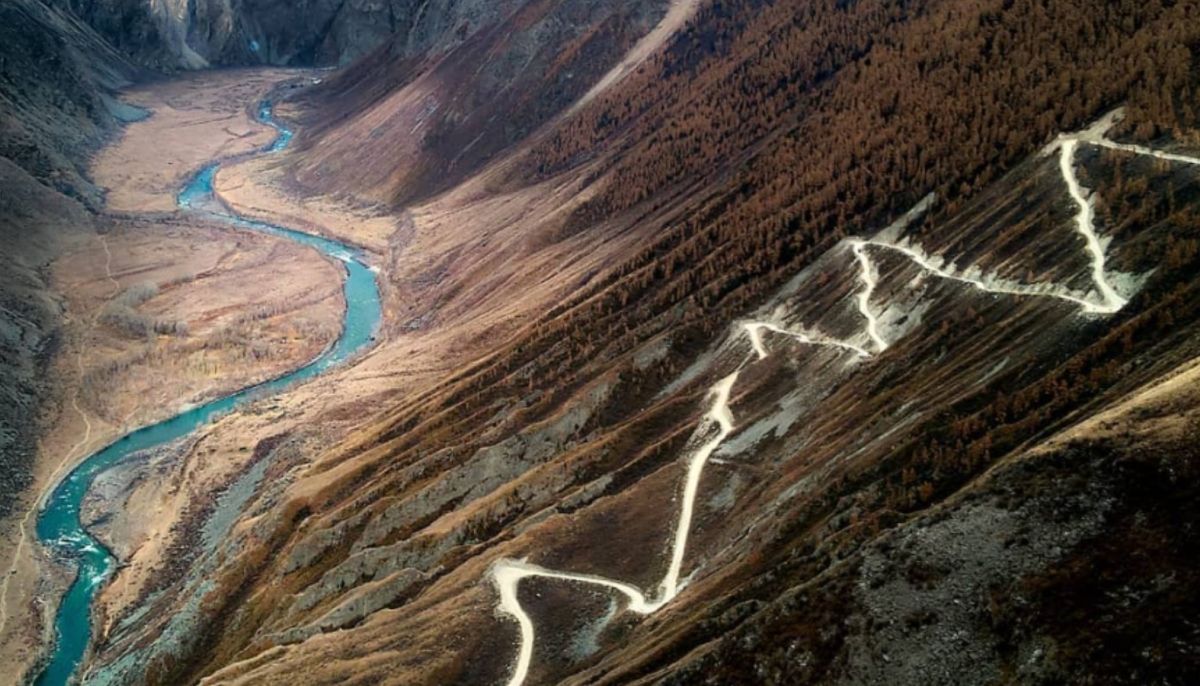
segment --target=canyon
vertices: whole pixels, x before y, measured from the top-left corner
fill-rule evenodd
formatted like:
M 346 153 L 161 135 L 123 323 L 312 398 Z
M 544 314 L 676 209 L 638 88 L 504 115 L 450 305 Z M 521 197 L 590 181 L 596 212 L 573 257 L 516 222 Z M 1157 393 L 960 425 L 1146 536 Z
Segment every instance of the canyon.
M 50 684 L 677 684 L 1178 682 L 1194 671 L 1196 643 L 1200 394 L 1200 126 L 1196 106 L 1200 6 L 1189 2 L 1107 3 L 1020 0 L 540 2 L 15 0 L 0 9 L 0 398 L 0 682 Z

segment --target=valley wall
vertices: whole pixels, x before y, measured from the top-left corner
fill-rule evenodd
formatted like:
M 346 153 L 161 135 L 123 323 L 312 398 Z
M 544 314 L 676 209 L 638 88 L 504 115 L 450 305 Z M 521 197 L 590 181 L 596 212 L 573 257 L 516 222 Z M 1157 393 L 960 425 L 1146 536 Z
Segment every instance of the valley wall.
M 475 33 L 494 26 L 529 0 L 502 0 L 498 2 L 438 0 L 42 0 L 49 5 L 66 10 L 93 29 L 124 57 L 153 70 L 169 72 L 217 67 L 257 65 L 280 66 L 343 66 L 387 44 L 390 55 L 407 57 L 443 53 L 459 45 Z
M 0 255 L 0 326 L 5 354 L 0 365 L 0 386 L 6 394 L 0 428 L 0 518 L 8 516 L 15 496 L 28 486 L 35 448 L 39 402 L 45 397 L 47 364 L 55 349 L 62 310 L 47 282 L 46 266 L 66 247 L 95 234 L 93 211 L 102 203 L 101 191 L 86 177 L 86 158 L 116 131 L 122 117 L 136 117 L 136 110 L 118 105 L 111 92 L 127 82 L 136 71 L 90 30 L 38 0 L 15 0 L 0 7 L 0 40 L 6 47 L 0 66 L 0 165 L 4 191 L 0 199 L 0 240 L 5 248 Z
M 261 421 L 233 417 L 212 435 L 258 439 L 268 468 L 286 471 L 242 504 L 242 525 L 203 549 L 177 594 L 110 603 L 93 679 L 222 684 L 281 682 L 298 669 L 326 681 L 505 683 L 524 640 L 491 579 L 497 561 L 527 559 L 541 568 L 619 580 L 648 594 L 663 577 L 687 460 L 711 436 L 706 389 L 740 369 L 729 400 L 735 428 L 702 477 L 680 596 L 649 618 L 625 610 L 625 597 L 554 579 L 526 579 L 516 594 L 537 633 L 527 683 L 803 683 L 887 679 L 961 683 L 1026 668 L 1031 678 L 1086 679 L 1092 672 L 1089 642 L 1128 634 L 1125 618 L 1091 624 L 1084 636 L 1065 635 L 1047 612 L 1017 617 L 1012 608 L 1065 564 L 1086 565 L 1110 518 L 1128 518 L 1138 497 L 1102 475 L 1109 467 L 1156 472 L 1133 443 L 1059 451 L 1041 467 L 1023 458 L 1037 445 L 1188 366 L 1195 354 L 1196 167 L 1082 142 L 1067 160 L 1046 146 L 1124 104 L 1129 115 L 1108 136 L 1195 158 L 1195 109 L 1161 93 L 1194 93 L 1189 8 L 1170 2 L 1118 7 L 1068 1 L 1003 3 L 702 4 L 638 68 L 573 108 L 622 56 L 589 62 L 589 85 L 562 89 L 567 64 L 589 44 L 573 31 L 552 34 L 579 50 L 548 64 L 519 48 L 522 31 L 558 16 L 528 5 L 495 34 L 482 32 L 430 63 L 392 45 L 280 109 L 303 127 L 295 154 L 218 180 L 225 201 L 270 216 L 286 216 L 289 195 L 328 214 L 326 230 L 353 237 L 355 211 L 407 219 L 360 235 L 376 251 L 393 297 L 385 342 L 356 367 L 327 380 L 337 399 L 318 406 L 307 389 L 287 400 L 300 415 L 277 459 Z M 1177 674 L 1182 657 L 1143 664 L 1138 642 L 1107 656 L 1107 674 Z M 1080 200 L 1094 210 L 1106 277 L 1124 307 L 1108 307 L 1080 222 Z M 1190 539 L 1155 525 L 1144 530 L 1176 571 Z M 553 104 L 549 111 L 527 110 L 523 91 L 488 87 L 520 55 L 529 68 L 504 78 Z M 740 324 L 765 321 L 797 336 L 767 335 L 760 360 Z M 938 200 L 927 215 L 863 244 L 932 193 Z M 897 622 L 919 638 L 908 662 L 887 651 Z M 1089 477 L 1059 506 L 1073 455 Z M 663 5 L 620 45 L 630 48 L 667 13 Z M 1165 433 L 1161 445 L 1189 465 L 1196 455 Z M 807 344 L 801 339 L 847 341 L 872 355 Z M 1121 608 L 1128 618 L 1160 601 L 1139 595 Z M 536 112 L 528 128 L 501 126 L 512 112 Z M 587 34 L 607 38 L 606 28 L 635 19 L 615 13 Z M 1139 573 L 1106 557 L 1115 580 Z M 147 613 L 165 619 L 142 628 L 127 619 Z M 1186 580 L 1163 593 L 1194 598 Z M 1169 518 L 1182 505 L 1170 500 L 1154 517 Z M 995 582 L 1020 579 L 993 599 Z M 971 611 L 933 610 L 956 600 Z M 870 279 L 854 246 L 868 251 Z
M 351 63 L 344 71 L 306 74 L 307 87 L 276 107 L 300 131 L 294 151 L 221 169 L 217 197 L 240 212 L 360 244 L 379 271 L 385 312 L 376 347 L 350 365 L 221 418 L 180 444 L 109 474 L 92 494 L 87 514 L 124 563 L 97 601 L 95 642 L 82 682 L 169 684 L 375 683 L 650 684 L 1181 681 L 1191 670 L 1195 630 L 1176 609 L 1198 608 L 1193 501 L 1197 487 L 1195 360 L 1200 357 L 1200 161 L 1195 2 L 1094 3 L 1077 0 L 726 2 L 293 3 L 296 24 L 279 21 L 280 2 L 164 4 L 135 45 L 160 53 L 125 56 L 161 68 L 195 67 L 179 39 L 203 62 Z M 277 71 L 213 72 L 124 92 L 127 102 L 157 113 L 95 159 L 94 175 L 44 174 L 79 199 L 55 210 L 86 225 L 99 185 L 123 212 L 169 212 L 171 188 L 204 158 L 253 149 L 265 133 L 244 117 Z M 268 262 L 287 260 L 285 300 L 314 296 L 298 319 L 314 321 L 330 304 L 299 277 L 331 268 L 263 245 L 235 247 Z M 206 298 L 231 299 L 216 282 L 259 278 L 256 264 L 192 255 L 225 266 Z M 35 351 L 54 325 L 12 314 L 12 339 Z M 244 337 L 296 342 L 297 322 L 288 315 Z M 156 150 L 154 134 L 197 127 L 195 144 Z M 35 562 L 24 562 L 13 588 L 32 597 Z M 116 234 L 134 254 L 145 236 L 125 226 Z M 678 581 L 661 607 L 649 601 L 670 577 Z M 37 636 L 25 633 L 24 665 L 36 654 Z M 154 314 L 190 308 L 170 295 Z M 121 385 L 150 392 L 135 371 Z

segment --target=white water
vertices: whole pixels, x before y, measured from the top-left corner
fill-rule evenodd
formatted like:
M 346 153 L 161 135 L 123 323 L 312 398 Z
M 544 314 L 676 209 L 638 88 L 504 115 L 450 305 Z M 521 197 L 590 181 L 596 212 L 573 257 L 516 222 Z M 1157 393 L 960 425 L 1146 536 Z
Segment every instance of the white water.
M 890 347 L 879 331 L 879 322 L 869 303 L 878 285 L 878 274 L 867 248 L 887 249 L 899 254 L 933 275 L 969 285 L 987 293 L 1032 297 L 1048 297 L 1075 303 L 1088 313 L 1113 314 L 1127 304 L 1108 280 L 1104 244 L 1094 229 L 1094 204 L 1074 173 L 1074 157 L 1078 143 L 1082 142 L 1177 162 L 1200 165 L 1199 159 L 1109 141 L 1103 136 L 1122 116 L 1118 109 L 1081 133 L 1062 136 L 1046 150 L 1059 150 L 1061 170 L 1072 198 L 1081 209 L 1076 217 L 1076 230 L 1084 237 L 1092 265 L 1092 277 L 1101 300 L 1097 302 L 1055 284 L 1028 286 L 993 277 L 975 276 L 972 270 L 961 272 L 946 266 L 943 258 L 928 255 L 918 247 L 905 244 L 898 234 L 933 204 L 929 197 L 893 225 L 870 240 L 856 238 L 847 240 L 860 267 L 858 278 L 864 288 L 855 296 L 857 307 L 866 322 L 866 333 L 880 354 Z M 596 575 L 555 571 L 521 560 L 499 559 L 489 571 L 501 597 L 497 609 L 517 620 L 520 628 L 520 649 L 508 686 L 522 686 L 529 672 L 536 635 L 533 621 L 521 606 L 516 590 L 523 579 L 537 577 L 586 584 L 615 591 L 629 599 L 628 610 L 640 615 L 651 615 L 675 598 L 682 588 L 680 578 L 702 472 L 714 452 L 734 430 L 734 418 L 729 406 L 732 389 L 740 374 L 739 370 L 721 379 L 708 390 L 713 403 L 697 430 L 697 434 L 713 422 L 720 428 L 718 434 L 703 444 L 689 459 L 682 504 L 673 539 L 671 561 L 655 597 L 648 596 L 631 584 Z M 762 333 L 767 332 L 788 336 L 806 344 L 839 348 L 868 359 L 874 356 L 865 348 L 850 342 L 801 331 L 792 331 L 768 321 L 749 321 L 741 325 L 759 362 L 770 356 Z

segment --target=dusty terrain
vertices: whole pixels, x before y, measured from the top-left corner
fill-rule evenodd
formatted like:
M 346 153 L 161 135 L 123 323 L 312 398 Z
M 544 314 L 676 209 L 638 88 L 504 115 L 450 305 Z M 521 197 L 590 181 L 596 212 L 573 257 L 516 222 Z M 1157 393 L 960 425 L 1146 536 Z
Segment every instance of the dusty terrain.
M 49 268 L 49 286 L 62 295 L 66 322 L 52 367 L 57 403 L 46 419 L 34 480 L 19 514 L 3 526 L 10 554 L 4 554 L 3 612 L 3 675 L 15 678 L 35 655 L 33 648 L 52 608 L 39 599 L 26 605 L 20 601 L 52 593 L 61 579 L 31 547 L 33 500 L 71 465 L 128 430 L 169 417 L 184 408 L 279 375 L 310 360 L 336 339 L 344 306 L 341 288 L 342 269 L 313 251 L 288 241 L 174 213 L 174 196 L 192 170 L 213 155 L 246 153 L 271 140 L 273 132 L 249 121 L 243 109 L 281 76 L 277 73 L 242 74 L 235 72 L 214 77 L 231 95 L 197 89 L 192 81 L 173 82 L 159 91 L 131 91 L 130 98 L 153 112 L 153 117 L 129 127 L 122 138 L 99 156 L 93 169 L 95 183 L 110 190 L 113 208 L 122 214 L 99 219 L 99 232 L 72 242 Z M 161 501 L 127 513 L 134 521 L 155 515 Z
M 281 239 L 189 220 L 163 222 L 132 222 L 105 236 L 111 263 L 100 248 L 68 254 L 55 263 L 55 283 L 67 296 L 73 322 L 97 322 L 80 333 L 80 364 L 85 371 L 80 394 L 80 406 L 106 423 L 127 429 L 126 417 L 171 414 L 180 398 L 192 404 L 277 375 L 317 355 L 336 338 L 343 306 L 339 269 L 310 250 Z
M 190 584 L 202 568 L 187 570 L 174 552 L 221 504 L 221 494 L 259 465 L 288 476 L 274 483 L 266 502 L 281 502 L 301 494 L 339 481 L 354 464 L 344 462 L 345 450 L 323 450 L 338 441 L 354 446 L 357 433 L 399 393 L 415 398 L 457 370 L 454 361 L 486 355 L 497 338 L 508 336 L 556 303 L 559 297 L 611 263 L 639 237 L 632 232 L 602 240 L 584 236 L 558 243 L 537 238 L 553 230 L 581 195 L 577 184 L 555 185 L 497 196 L 486 192 L 486 178 L 403 215 L 332 197 L 298 197 L 269 162 L 234 163 L 217 177 L 218 196 L 234 209 L 281 224 L 331 235 L 366 247 L 381 266 L 386 309 L 382 343 L 356 363 L 212 424 L 173 451 L 114 475 L 98 487 L 112 499 L 88 505 L 101 533 L 126 565 L 99 598 L 101 644 L 128 627 L 129 613 L 149 595 L 188 571 Z M 241 85 L 243 79 L 266 87 L 272 76 L 217 73 L 130 91 L 130 99 L 157 114 L 128 128 L 119 145 L 105 151 L 96 162 L 97 175 L 112 189 L 113 206 L 125 213 L 166 211 L 175 190 L 206 159 L 187 144 L 174 145 L 166 155 L 152 155 L 155 139 L 172 140 L 168 128 L 180 124 L 205 140 L 196 146 L 217 155 L 238 155 L 266 142 L 246 120 L 248 106 L 236 107 L 230 100 L 243 97 L 250 106 L 259 96 Z M 193 350 L 167 336 L 139 354 L 172 370 L 223 368 L 240 356 Z M 157 268 L 165 281 L 183 276 L 173 266 L 157 264 L 152 256 L 165 248 L 136 233 L 120 249 L 146 251 L 146 265 L 128 264 L 129 282 L 106 287 L 119 295 L 140 282 L 136 276 Z M 197 264 L 244 265 L 244 278 L 255 279 L 252 265 L 262 259 L 252 253 L 233 260 L 220 242 L 189 243 L 185 234 L 179 238 Z M 158 294 L 140 306 L 159 320 L 174 321 L 194 301 L 181 291 Z M 187 328 L 223 336 L 242 319 L 237 312 L 193 312 Z M 163 392 L 151 369 L 121 366 L 110 373 L 147 396 Z M 279 323 L 285 330 L 253 331 L 254 341 L 288 340 L 287 327 L 304 327 L 308 312 L 297 312 Z M 105 412 L 114 417 L 133 408 L 129 398 L 115 397 Z M 520 298 L 513 300 L 504 291 L 513 283 L 526 283 Z M 200 558 L 221 541 L 209 541 L 186 559 Z M 548 227 L 531 237 L 523 220 Z M 287 270 L 299 276 L 306 269 L 298 258 Z M 228 291 L 215 300 L 235 308 Z M 287 260 L 277 255 L 270 264 L 283 269 Z M 221 281 L 233 285 L 239 277 L 231 272 Z M 578 253 L 591 253 L 587 259 L 569 259 Z M 254 311 L 262 303 L 241 302 Z M 161 174 L 171 182 L 151 181 Z M 156 116 L 162 107 L 171 117 Z M 128 426 L 137 421 L 119 417 Z
M 124 95 L 153 116 L 126 128 L 119 141 L 99 154 L 92 169 L 98 184 L 110 190 L 106 232 L 57 260 L 54 273 L 72 296 L 68 342 L 57 358 L 64 405 L 46 432 L 33 493 L 43 492 L 52 476 L 129 428 L 163 418 L 201 400 L 253 384 L 309 360 L 335 338 L 342 309 L 341 270 L 312 251 L 284 241 L 173 214 L 175 195 L 193 172 L 216 157 L 235 157 L 258 150 L 275 135 L 250 119 L 258 101 L 275 82 L 296 77 L 295 71 L 215 72 L 131 89 Z M 417 343 L 373 365 L 369 354 L 358 367 L 337 370 L 280 398 L 269 398 L 205 428 L 173 454 L 158 456 L 148 464 L 155 478 L 138 473 L 129 482 L 112 486 L 112 499 L 91 507 L 92 516 L 104 519 L 97 530 L 128 567 L 108 586 L 100 600 L 100 616 L 113 616 L 166 580 L 183 561 L 174 532 L 202 521 L 220 503 L 217 496 L 260 458 L 256 445 L 265 438 L 307 454 L 341 436 L 378 408 L 378 398 L 403 386 L 403 379 L 431 378 L 445 373 L 435 344 Z M 38 627 L 47 627 L 54 608 L 39 601 L 26 608 L 13 599 L 38 597 L 39 575 L 55 588 L 65 580 L 59 573 L 52 578 L 27 541 L 20 543 L 5 590 L 5 676 L 21 674 L 36 654 Z M 359 215 L 317 215 L 334 227 L 358 225 Z M 19 522 L 24 535 L 31 535 L 32 516 Z M 398 218 L 388 218 L 387 227 L 402 225 Z M 319 228 L 302 221 L 295 228 Z

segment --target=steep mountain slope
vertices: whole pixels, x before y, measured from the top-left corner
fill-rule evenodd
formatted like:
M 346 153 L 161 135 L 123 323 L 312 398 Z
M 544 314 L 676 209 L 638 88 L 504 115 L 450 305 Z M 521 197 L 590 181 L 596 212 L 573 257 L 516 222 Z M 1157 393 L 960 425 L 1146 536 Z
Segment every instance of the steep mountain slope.
M 0 256 L 0 437 L 0 516 L 8 517 L 16 503 L 16 495 L 28 488 L 36 447 L 40 406 L 48 393 L 47 368 L 55 346 L 60 310 L 47 285 L 44 268 L 65 245 L 92 230 L 92 218 L 80 204 L 43 186 L 6 158 L 0 157 L 0 239 L 6 247 Z
M 373 46 L 370 36 L 378 33 L 376 41 L 385 36 L 391 22 L 388 3 L 338 2 L 331 0 L 288 2 L 269 0 L 51 0 L 85 21 L 124 55 L 148 67 L 163 71 L 246 64 L 309 65 L 316 63 L 337 63 Z
M 135 72 L 110 46 L 73 16 L 39 0 L 15 0 L 0 9 L 0 35 L 6 47 L 0 66 L 0 155 L 29 172 L 36 179 L 95 208 L 99 203 L 99 191 L 83 177 L 87 159 L 122 120 L 138 117 L 138 112 L 120 104 L 111 94 L 116 89 L 129 83 Z
M 0 65 L 0 218 L 0 386 L 0 518 L 7 515 L 15 494 L 27 486 L 35 447 L 39 399 L 45 394 L 46 364 L 53 347 L 59 309 L 45 281 L 45 267 L 64 246 L 94 230 L 91 216 L 86 210 L 100 205 L 100 191 L 84 176 L 83 162 L 117 126 L 120 118 L 137 114 L 112 98 L 111 91 L 126 81 L 133 72 L 99 37 L 71 17 L 37 0 L 13 0 L 0 7 L 0 43 L 5 46 Z
M 111 43 L 121 53 L 143 65 L 165 71 L 237 65 L 328 66 L 349 63 L 386 43 L 389 56 L 399 58 L 445 53 L 479 31 L 489 29 L 523 6 L 543 4 L 522 0 L 480 1 L 440 0 L 46 0 L 51 4 L 70 11 Z
M 589 31 L 545 27 L 575 4 L 532 4 L 433 60 L 395 43 L 324 83 L 289 111 L 308 127 L 296 155 L 272 168 L 275 192 L 320 191 L 346 203 L 407 203 L 412 221 L 378 244 L 393 302 L 386 341 L 309 416 L 350 428 L 339 445 L 323 446 L 304 417 L 246 416 L 212 429 L 217 451 L 183 456 L 183 464 L 229 457 L 254 436 L 253 459 L 273 476 L 235 504 L 241 515 L 228 538 L 191 551 L 183 568 L 132 568 L 121 574 L 160 576 L 137 597 L 107 598 L 88 683 L 287 683 L 299 672 L 314 683 L 733 683 L 1177 680 L 1194 667 L 1195 627 L 1171 620 L 1139 634 L 1139 616 L 1197 605 L 1192 560 L 1196 450 L 1184 437 L 1194 425 L 1200 252 L 1200 148 L 1196 144 L 1197 4 L 1020 0 L 766 3 L 707 2 L 650 58 L 572 108 L 667 11 L 642 17 L 620 2 L 587 11 Z M 439 367 L 361 398 L 362 377 L 383 376 L 405 352 Z M 432 337 L 440 325 L 470 340 Z M 549 31 L 554 51 L 527 37 Z M 440 343 L 441 359 L 413 342 Z

